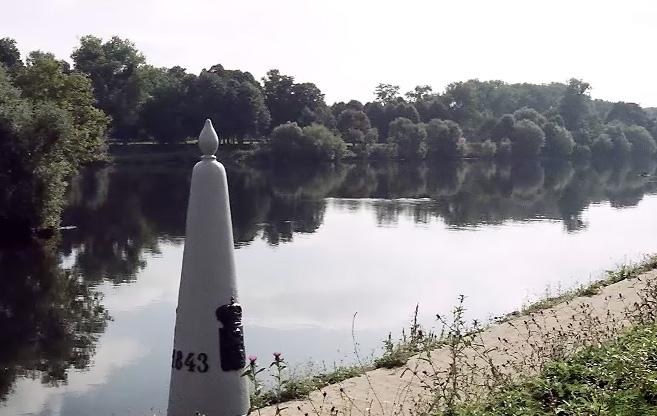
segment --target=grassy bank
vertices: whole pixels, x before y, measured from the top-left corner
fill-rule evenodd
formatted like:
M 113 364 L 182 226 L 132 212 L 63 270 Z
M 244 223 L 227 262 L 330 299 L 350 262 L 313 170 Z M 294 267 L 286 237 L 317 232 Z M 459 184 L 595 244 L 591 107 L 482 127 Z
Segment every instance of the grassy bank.
M 542 299 L 491 323 L 512 325 L 512 320 L 524 322 L 518 330 L 519 344 L 514 346 L 509 343 L 493 349 L 482 340 L 482 334 L 492 326 L 464 322 L 465 309 L 463 296 L 450 317 L 437 317 L 442 327 L 439 333 L 427 333 L 414 318 L 408 329 L 403 331 L 401 339 L 393 341 L 391 334 L 384 342 L 384 354 L 371 362 L 350 367 L 340 367 L 316 376 L 302 377 L 289 377 L 286 367 L 272 363 L 269 368 L 275 380 L 275 387 L 269 391 L 258 387 L 252 399 L 253 408 L 257 408 L 307 398 L 311 392 L 362 374 L 377 368 L 395 368 L 412 373 L 427 390 L 435 393 L 436 400 L 420 413 L 428 411 L 438 413 L 446 411 L 453 412 L 465 398 L 480 398 L 482 390 L 492 394 L 512 385 L 518 380 L 542 370 L 556 360 L 565 360 L 571 353 L 608 341 L 613 341 L 624 332 L 624 324 L 615 318 L 600 319 L 584 304 L 573 314 L 571 323 L 554 321 L 551 325 L 561 328 L 555 332 L 544 322 L 552 307 L 574 299 L 597 294 L 603 287 L 636 277 L 657 267 L 657 256 L 650 256 L 640 263 L 622 266 L 615 270 L 607 272 L 604 278 L 553 297 Z M 657 287 L 653 283 L 641 297 L 641 301 L 627 310 L 623 319 L 640 324 L 653 324 L 657 302 Z M 444 370 L 437 370 L 432 353 L 442 346 L 451 364 Z M 255 368 L 248 374 L 259 386 L 258 375 L 266 368 Z M 479 363 L 472 365 L 471 357 L 478 357 Z M 480 411 L 473 408 L 466 411 Z
M 521 382 L 509 385 L 480 403 L 460 406 L 451 414 L 462 416 L 476 416 L 575 415 L 657 415 L 657 326 L 653 324 L 637 326 L 625 334 L 605 345 L 585 348 L 566 359 L 549 362 L 538 375 L 527 378 Z M 436 412 L 436 415 L 449 414 L 444 412 Z

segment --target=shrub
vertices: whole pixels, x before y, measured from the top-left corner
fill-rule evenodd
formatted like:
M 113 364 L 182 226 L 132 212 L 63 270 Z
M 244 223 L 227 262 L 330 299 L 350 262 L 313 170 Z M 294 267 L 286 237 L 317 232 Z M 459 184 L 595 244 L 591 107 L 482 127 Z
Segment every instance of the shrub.
M 542 127 L 547 121 L 545 117 L 533 108 L 527 107 L 523 107 L 513 112 L 513 117 L 517 123 L 517 121 L 525 120 L 529 120 Z
M 632 153 L 636 156 L 653 156 L 657 151 L 657 145 L 654 139 L 648 130 L 641 126 L 637 125 L 632 125 L 624 127 L 623 131 L 627 139 L 632 144 Z
M 302 129 L 295 123 L 287 123 L 277 127 L 272 131 L 270 145 L 270 152 L 274 159 L 279 161 L 284 160 L 332 161 L 341 159 L 346 151 L 346 146 L 342 138 L 332 133 L 329 129 L 322 125 L 316 124 L 312 124 Z
M 397 146 L 397 155 L 403 159 L 422 159 L 426 156 L 427 148 L 426 140 L 427 134 L 424 125 L 414 123 L 407 118 L 399 117 L 392 121 L 389 126 L 389 133 L 388 142 Z
M 550 122 L 544 125 L 545 139 L 545 144 L 544 153 L 549 156 L 563 158 L 569 157 L 572 153 L 575 146 L 575 142 L 571 133 L 563 127 L 553 122 Z
M 539 155 L 541 149 L 545 142 L 545 133 L 535 122 L 525 119 L 515 123 L 512 139 L 512 153 L 514 158 L 535 157 Z
M 463 156 L 463 148 L 458 144 L 463 134 L 458 124 L 453 121 L 449 120 L 432 119 L 426 126 L 427 146 L 428 155 L 434 157 L 454 159 Z

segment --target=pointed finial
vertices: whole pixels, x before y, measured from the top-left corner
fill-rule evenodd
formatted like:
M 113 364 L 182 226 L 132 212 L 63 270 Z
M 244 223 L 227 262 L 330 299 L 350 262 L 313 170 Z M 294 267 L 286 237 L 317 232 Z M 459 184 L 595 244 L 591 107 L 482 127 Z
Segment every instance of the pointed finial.
M 204 126 L 202 130 L 199 135 L 199 146 L 203 154 L 203 159 L 213 159 L 217 158 L 214 155 L 218 148 L 218 136 L 214 128 L 210 119 L 206 119 Z

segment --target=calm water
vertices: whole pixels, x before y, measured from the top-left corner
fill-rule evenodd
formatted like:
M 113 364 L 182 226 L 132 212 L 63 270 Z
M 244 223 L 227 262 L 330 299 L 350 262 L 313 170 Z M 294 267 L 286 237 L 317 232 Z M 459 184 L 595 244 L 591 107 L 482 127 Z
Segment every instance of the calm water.
M 537 296 L 598 277 L 604 269 L 657 250 L 657 186 L 654 163 L 610 167 L 534 164 L 514 166 L 474 163 L 438 166 L 418 165 L 345 166 L 283 170 L 229 169 L 239 285 L 244 306 L 248 352 L 268 361 L 272 351 L 281 351 L 300 373 L 313 361 L 314 368 L 332 367 L 336 363 L 354 361 L 352 323 L 361 356 L 368 357 L 391 330 L 397 336 L 419 302 L 421 321 L 430 328 L 434 314 L 448 312 L 460 293 L 466 295 L 470 317 L 485 318 L 513 310 Z M 191 166 L 140 167 L 125 165 L 87 171 L 72 182 L 64 224 L 78 227 L 63 233 L 61 241 L 16 253 L 0 252 L 0 328 L 4 334 L 0 348 L 0 415 L 165 415 L 175 307 L 184 239 L 184 220 Z

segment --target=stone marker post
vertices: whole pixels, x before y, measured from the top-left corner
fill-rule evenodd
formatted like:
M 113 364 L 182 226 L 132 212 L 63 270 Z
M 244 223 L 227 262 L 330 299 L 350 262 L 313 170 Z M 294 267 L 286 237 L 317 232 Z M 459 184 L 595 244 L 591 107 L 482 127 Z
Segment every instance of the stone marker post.
M 244 416 L 249 410 L 249 393 L 246 379 L 241 375 L 245 366 L 245 355 L 241 320 L 242 312 L 237 296 L 231 220 L 226 174 L 223 165 L 219 163 L 214 155 L 218 147 L 218 137 L 208 118 L 199 136 L 199 145 L 203 154 L 202 160 L 194 166 L 187 212 L 186 236 L 176 318 L 168 408 L 168 416 L 194 416 L 197 412 L 207 416 Z

